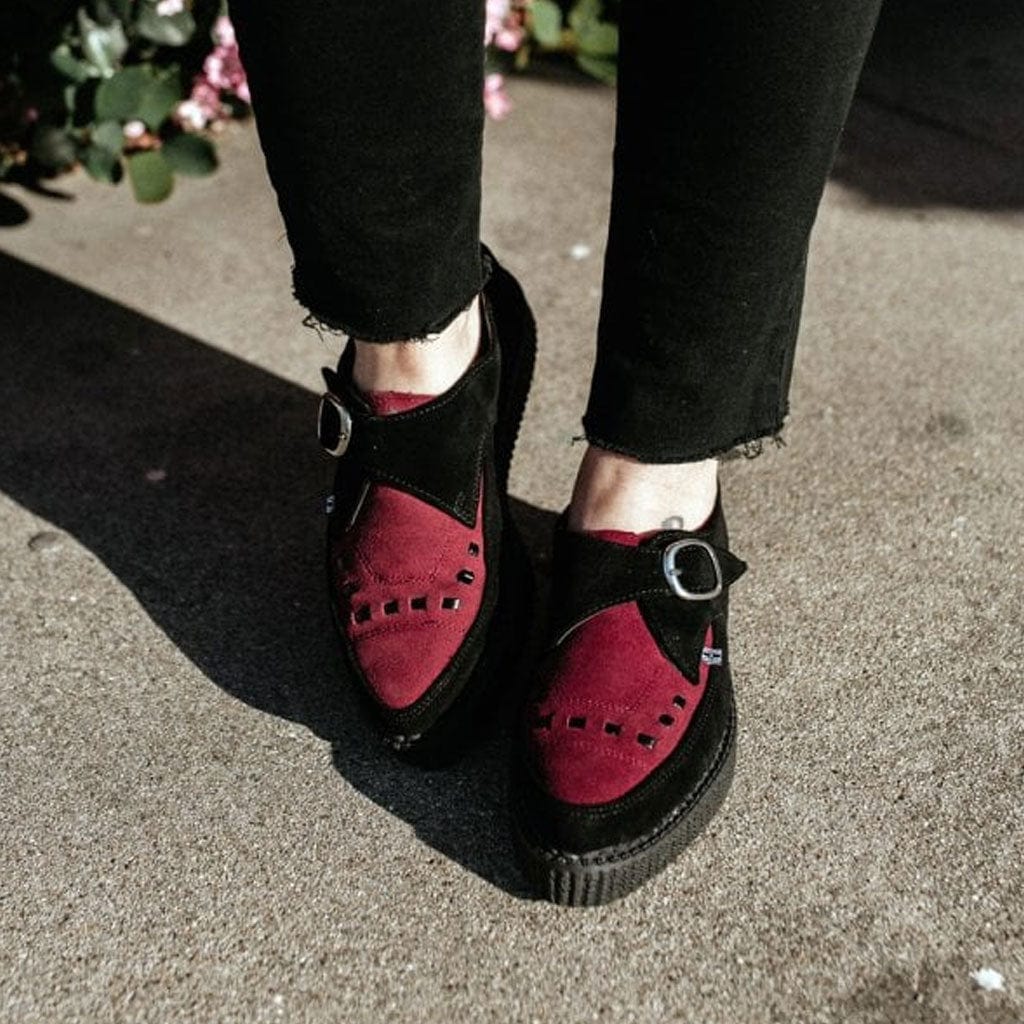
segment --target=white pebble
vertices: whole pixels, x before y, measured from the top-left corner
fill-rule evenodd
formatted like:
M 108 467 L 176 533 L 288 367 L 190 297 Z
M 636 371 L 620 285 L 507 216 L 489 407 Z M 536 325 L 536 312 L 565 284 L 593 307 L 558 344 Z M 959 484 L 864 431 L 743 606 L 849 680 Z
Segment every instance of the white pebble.
M 1005 991 L 1003 975 L 994 969 L 984 967 L 970 973 L 971 977 L 978 987 L 985 991 Z

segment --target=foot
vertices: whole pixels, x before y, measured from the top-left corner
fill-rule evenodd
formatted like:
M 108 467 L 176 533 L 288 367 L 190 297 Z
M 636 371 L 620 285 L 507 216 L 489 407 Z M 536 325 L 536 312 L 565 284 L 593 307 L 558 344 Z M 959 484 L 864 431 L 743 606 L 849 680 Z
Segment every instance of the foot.
M 666 866 L 710 818 L 728 790 L 735 727 L 728 654 L 726 589 L 746 568 L 730 551 L 721 505 L 713 497 L 709 516 L 699 500 L 681 502 L 657 482 L 620 495 L 589 486 L 619 478 L 624 492 L 632 466 L 590 471 L 577 491 L 576 523 L 570 509 L 556 529 L 550 638 L 521 727 L 514 802 L 516 844 L 526 871 L 542 895 L 557 902 L 578 905 L 603 903 L 626 894 Z M 669 515 L 681 516 L 686 527 L 658 528 Z
M 337 372 L 325 371 L 328 391 L 321 403 L 321 443 L 339 458 L 333 493 L 328 503 L 328 571 L 333 607 L 350 678 L 367 701 L 390 746 L 428 764 L 451 760 L 476 733 L 476 715 L 521 640 L 518 619 L 507 610 L 515 600 L 515 572 L 506 570 L 506 552 L 513 549 L 504 491 L 507 467 L 529 380 L 516 372 L 520 362 L 532 367 L 534 339 L 531 322 L 508 296 L 510 275 L 495 263 L 484 292 L 441 338 L 425 343 L 354 344 L 344 353 Z
M 578 473 L 568 514 L 568 528 L 578 531 L 615 530 L 637 533 L 660 529 L 667 519 L 678 519 L 683 529 L 692 530 L 699 528 L 713 512 L 718 488 L 718 460 L 711 459 L 698 462 L 667 464 L 642 463 L 629 457 L 591 446 L 585 454 Z
M 354 341 L 355 355 L 352 376 L 356 387 L 365 393 L 386 392 L 431 396 L 439 395 L 454 385 L 475 359 L 479 349 L 481 327 L 480 298 L 479 294 L 434 340 L 380 343 Z

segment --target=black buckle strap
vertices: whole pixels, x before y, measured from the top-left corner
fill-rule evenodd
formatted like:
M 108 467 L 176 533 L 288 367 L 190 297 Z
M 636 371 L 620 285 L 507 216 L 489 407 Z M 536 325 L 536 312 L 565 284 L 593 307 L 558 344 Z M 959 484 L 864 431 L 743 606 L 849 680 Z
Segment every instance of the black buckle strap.
M 689 537 L 672 542 L 665 547 L 662 556 L 662 571 L 673 593 L 680 598 L 693 601 L 711 600 L 719 596 L 725 587 L 722 567 L 716 550 L 709 542 L 697 538 Z M 705 553 L 713 569 L 714 579 L 712 586 L 704 590 L 691 590 L 680 581 L 687 569 L 678 564 L 677 557 L 681 552 L 690 549 L 700 550 Z
M 492 436 L 496 417 L 500 366 L 497 342 L 488 328 L 489 318 L 482 316 L 481 351 L 477 360 L 453 386 L 442 395 L 408 411 L 384 416 L 375 415 L 350 381 L 354 353 L 351 345 L 346 349 L 337 372 L 324 368 L 323 374 L 327 389 L 320 402 L 317 427 L 320 443 L 329 454 L 357 465 L 365 476 L 414 494 L 469 526 L 475 523 L 484 451 Z
M 729 552 L 716 534 L 715 521 L 721 512 L 717 505 L 711 528 L 698 534 L 680 530 L 664 530 L 635 548 L 567 530 L 564 517 L 556 529 L 554 572 L 555 588 L 552 612 L 553 635 L 557 644 L 583 620 L 613 605 L 646 598 L 671 598 L 693 608 L 696 617 L 703 619 L 711 606 L 746 569 L 746 563 Z
M 321 445 L 327 453 L 338 458 L 346 452 L 352 432 L 352 416 L 339 397 L 329 391 L 322 395 L 318 412 L 317 433 Z

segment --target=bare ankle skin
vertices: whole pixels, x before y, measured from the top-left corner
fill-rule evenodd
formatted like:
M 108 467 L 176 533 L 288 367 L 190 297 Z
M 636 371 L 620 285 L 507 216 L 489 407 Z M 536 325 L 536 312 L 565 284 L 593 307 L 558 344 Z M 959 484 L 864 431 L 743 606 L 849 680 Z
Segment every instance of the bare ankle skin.
M 435 340 L 379 343 L 364 342 L 354 338 L 355 352 L 353 379 L 360 391 L 390 391 L 430 395 L 440 394 L 452 386 L 472 363 L 479 348 L 481 325 L 478 295 L 472 302 Z
M 697 462 L 666 464 L 650 464 L 592 446 L 587 451 L 579 469 L 569 510 L 569 528 L 578 531 L 608 529 L 641 532 L 657 529 L 670 517 L 681 517 L 685 530 L 698 529 L 713 511 L 718 488 L 718 460 L 712 459 Z

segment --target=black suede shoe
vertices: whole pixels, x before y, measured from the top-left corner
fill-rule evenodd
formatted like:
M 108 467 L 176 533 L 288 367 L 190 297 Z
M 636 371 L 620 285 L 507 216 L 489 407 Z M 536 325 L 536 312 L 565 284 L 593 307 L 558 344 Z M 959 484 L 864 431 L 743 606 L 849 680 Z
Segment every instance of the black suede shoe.
M 525 873 L 542 896 L 565 905 L 597 905 L 622 897 L 664 868 L 697 835 L 724 799 L 732 778 L 736 725 L 727 636 L 727 589 L 745 570 L 745 564 L 729 552 L 726 526 L 719 499 L 711 518 L 700 531 L 661 530 L 645 536 L 612 532 L 578 533 L 567 530 L 565 514 L 556 528 L 550 641 L 518 734 L 512 777 L 513 836 Z
M 481 254 L 489 274 L 480 298 L 481 336 L 477 359 L 451 388 L 439 396 L 363 395 L 352 385 L 353 345 L 344 352 L 337 372 L 324 370 L 328 390 L 321 401 L 319 435 L 324 448 L 339 459 L 328 507 L 327 568 L 331 606 L 343 650 L 345 671 L 392 748 L 424 764 L 442 764 L 454 759 L 477 735 L 516 673 L 527 627 L 532 580 L 525 550 L 508 514 L 507 479 L 534 365 L 536 338 L 534 320 L 519 284 L 484 245 Z

